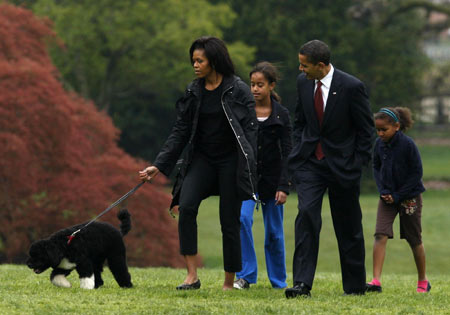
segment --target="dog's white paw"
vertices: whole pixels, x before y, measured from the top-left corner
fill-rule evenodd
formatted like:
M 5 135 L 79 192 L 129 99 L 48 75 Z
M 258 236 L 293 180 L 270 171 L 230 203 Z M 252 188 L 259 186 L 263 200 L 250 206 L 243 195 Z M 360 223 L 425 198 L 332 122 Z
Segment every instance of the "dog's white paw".
M 85 289 L 94 289 L 95 287 L 95 277 L 93 273 L 90 277 L 80 278 L 80 288 Z
M 71 283 L 67 280 L 65 276 L 61 274 L 62 275 L 56 275 L 51 281 L 54 285 L 60 287 L 69 288 L 71 287 Z

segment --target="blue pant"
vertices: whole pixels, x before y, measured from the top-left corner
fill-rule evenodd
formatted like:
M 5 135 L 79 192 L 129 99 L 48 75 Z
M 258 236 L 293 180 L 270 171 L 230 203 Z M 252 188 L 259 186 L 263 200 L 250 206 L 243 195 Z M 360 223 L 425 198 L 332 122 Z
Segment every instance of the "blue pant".
M 283 213 L 284 209 L 283 205 L 275 205 L 275 199 L 263 201 L 262 205 L 263 217 L 265 229 L 265 256 L 268 276 L 273 288 L 284 288 L 287 286 L 286 279 L 285 249 L 284 241 L 283 218 Z M 246 280 L 250 283 L 257 283 L 257 261 L 254 247 L 254 243 L 252 234 L 253 216 L 255 205 L 254 200 L 247 200 L 242 203 L 240 222 L 241 220 L 241 227 L 240 231 L 242 254 L 242 270 L 236 274 L 237 279 L 242 278 Z

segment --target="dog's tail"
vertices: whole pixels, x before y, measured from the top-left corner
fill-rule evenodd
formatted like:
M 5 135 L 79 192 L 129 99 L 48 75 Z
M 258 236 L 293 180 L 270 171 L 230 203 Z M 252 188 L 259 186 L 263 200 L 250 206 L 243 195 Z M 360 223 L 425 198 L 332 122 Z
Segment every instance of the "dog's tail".
M 123 209 L 121 210 L 120 210 L 117 216 L 120 221 L 121 221 L 120 228 L 120 229 L 122 236 L 125 236 L 131 229 L 131 216 L 128 211 L 127 209 Z

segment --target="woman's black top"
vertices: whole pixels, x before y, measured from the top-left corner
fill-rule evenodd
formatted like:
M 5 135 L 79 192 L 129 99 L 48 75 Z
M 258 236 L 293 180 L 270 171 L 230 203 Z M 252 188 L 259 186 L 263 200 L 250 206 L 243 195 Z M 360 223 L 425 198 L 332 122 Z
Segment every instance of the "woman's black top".
M 249 87 L 237 76 L 223 77 L 221 96 L 220 100 L 214 104 L 222 107 L 223 114 L 229 122 L 229 126 L 225 130 L 233 128 L 231 132 L 235 136 L 234 145 L 225 147 L 236 147 L 237 152 L 236 185 L 240 200 L 255 198 L 257 179 L 256 153 L 257 149 L 257 122 L 255 110 L 255 102 Z M 153 164 L 167 177 L 177 165 L 178 174 L 172 192 L 173 196 L 171 208 L 178 204 L 180 192 L 186 172 L 191 162 L 196 149 L 196 140 L 200 117 L 200 109 L 202 102 L 202 90 L 204 86 L 204 80 L 196 79 L 188 85 L 184 94 L 176 103 L 177 118 L 170 134 Z
M 195 149 L 210 158 L 219 158 L 227 156 L 232 153 L 237 151 L 236 139 L 222 107 L 221 101 L 222 91 L 222 82 L 217 88 L 211 91 L 206 89 L 204 86 L 202 89 L 202 99 L 200 108 L 197 132 L 195 145 Z

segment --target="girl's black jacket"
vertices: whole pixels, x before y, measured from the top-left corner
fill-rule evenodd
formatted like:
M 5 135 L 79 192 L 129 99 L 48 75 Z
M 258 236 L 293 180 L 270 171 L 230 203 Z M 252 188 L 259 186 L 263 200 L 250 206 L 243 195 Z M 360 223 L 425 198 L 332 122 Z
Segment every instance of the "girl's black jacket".
M 287 159 L 292 147 L 292 141 L 291 137 L 292 131 L 292 127 L 288 110 L 272 98 L 272 111 L 267 120 L 259 123 L 258 138 L 257 160 L 258 176 L 258 191 L 260 200 L 274 199 L 276 191 L 282 191 L 289 195 L 289 186 L 287 168 Z
M 255 102 L 249 87 L 237 76 L 223 77 L 221 103 L 225 114 L 236 137 L 236 141 L 238 153 L 238 165 L 236 172 L 238 193 L 241 200 L 256 199 L 257 183 L 256 151 L 258 127 L 255 110 Z M 178 175 L 172 193 L 173 197 L 171 208 L 178 205 L 180 189 L 187 169 L 192 160 L 194 149 L 194 138 L 196 133 L 202 96 L 201 92 L 204 85 L 204 79 L 196 79 L 187 86 L 184 96 L 179 99 L 176 104 L 177 114 L 176 122 L 167 140 L 153 163 L 164 175 L 169 176 L 176 164 L 178 168 Z M 179 158 L 183 152 L 183 158 Z
M 419 151 L 413 140 L 402 132 L 398 131 L 388 143 L 383 142 L 379 137 L 376 141 L 373 156 L 373 165 L 374 175 L 380 195 L 392 195 L 395 204 L 397 204 L 407 199 L 415 197 L 426 190 L 422 182 L 423 169 Z

